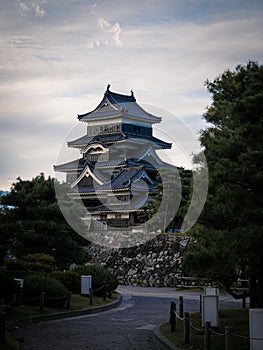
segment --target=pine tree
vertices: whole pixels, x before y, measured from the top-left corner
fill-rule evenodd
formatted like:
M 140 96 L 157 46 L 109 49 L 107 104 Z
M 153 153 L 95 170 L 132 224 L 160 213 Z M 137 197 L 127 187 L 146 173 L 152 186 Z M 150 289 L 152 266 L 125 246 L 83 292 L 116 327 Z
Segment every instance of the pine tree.
M 58 265 L 65 266 L 70 263 L 81 263 L 86 261 L 87 257 L 81 245 L 88 245 L 88 242 L 80 237 L 68 224 L 65 220 L 61 212 L 57 202 L 54 184 L 55 180 L 49 176 L 46 180 L 43 173 L 29 181 L 18 178 L 16 183 L 13 184 L 10 193 L 0 198 L 3 206 L 0 217 L 1 227 L 1 233 L 0 237 L 2 249 L 1 254 L 2 261 L 5 254 L 9 251 L 17 257 L 21 257 L 26 254 L 42 253 L 51 255 L 55 257 Z M 67 204 L 69 208 L 74 207 L 74 213 L 76 213 L 76 203 L 67 198 Z M 65 184 L 57 184 L 65 194 L 68 189 Z
M 263 66 L 254 62 L 250 62 L 245 66 L 238 65 L 234 71 L 226 71 L 212 82 L 207 81 L 206 85 L 212 96 L 212 103 L 203 116 L 211 126 L 201 132 L 201 141 L 207 161 L 209 173 L 209 185 L 208 198 L 198 224 L 193 231 L 194 240 L 184 261 L 184 268 L 187 273 L 212 278 L 236 297 L 240 296 L 231 289 L 233 282 L 240 278 L 249 278 L 249 294 L 251 298 L 251 307 L 263 307 L 263 235 L 262 231 L 263 219 L 263 151 L 262 146 L 263 124 Z

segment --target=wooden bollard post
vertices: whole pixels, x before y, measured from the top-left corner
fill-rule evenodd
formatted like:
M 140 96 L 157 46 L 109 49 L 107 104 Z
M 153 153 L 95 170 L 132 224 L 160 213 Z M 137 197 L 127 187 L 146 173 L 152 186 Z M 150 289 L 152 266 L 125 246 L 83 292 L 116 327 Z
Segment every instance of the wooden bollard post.
M 106 282 L 104 282 L 103 289 L 103 300 L 106 301 Z
M 184 315 L 184 309 L 183 300 L 183 296 L 179 296 L 179 315 L 182 319 Z
M 246 309 L 246 296 L 243 296 L 242 301 L 242 309 Z
M 72 292 L 70 290 L 65 306 L 67 308 L 69 308 L 71 303 L 72 296 Z
M 43 310 L 45 299 L 45 292 L 41 292 L 40 299 L 40 306 L 39 311 L 42 312 L 43 312 Z
M 184 343 L 187 344 L 188 344 L 190 340 L 189 331 L 189 314 L 190 313 L 186 312 L 184 314 Z
M 93 292 L 92 288 L 89 289 L 90 295 L 90 305 L 93 305 Z
M 172 334 L 174 331 L 175 333 L 176 327 L 176 316 L 175 314 L 176 310 L 176 306 L 175 302 L 171 302 L 170 309 L 170 316 L 169 321 L 171 329 Z
M 233 350 L 233 346 L 232 337 L 231 332 L 232 334 L 232 326 L 225 326 L 225 350 Z
M 204 349 L 207 350 L 211 350 L 211 331 L 210 333 L 211 322 L 206 321 L 208 322 L 205 323 L 205 327 L 204 342 Z
M 0 313 L 0 342 L 6 342 L 6 319 L 5 315 Z

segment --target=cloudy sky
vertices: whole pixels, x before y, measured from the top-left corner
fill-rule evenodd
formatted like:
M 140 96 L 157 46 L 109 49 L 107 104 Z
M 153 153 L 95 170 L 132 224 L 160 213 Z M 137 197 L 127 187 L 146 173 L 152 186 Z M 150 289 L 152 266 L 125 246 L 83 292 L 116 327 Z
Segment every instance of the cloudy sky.
M 129 0 L 0 0 L 0 40 L 1 44 L 0 65 L 0 114 L 1 160 L 0 189 L 8 189 L 18 176 L 28 180 L 41 172 L 54 176 L 53 165 L 65 156 L 69 160 L 79 157 L 75 150 L 61 156 L 61 147 L 76 134 L 76 138 L 85 134 L 85 125 L 77 121 L 77 115 L 91 111 L 100 101 L 109 82 L 113 91 L 129 94 L 132 88 L 139 104 L 163 117 L 163 123 L 157 126 L 156 134 L 167 140 L 173 140 L 175 145 L 170 156 L 176 164 L 187 166 L 187 157 L 197 149 L 198 130 L 205 127 L 202 114 L 210 102 L 210 97 L 204 86 L 205 79 L 212 80 L 227 68 L 233 69 L 237 64 L 246 64 L 250 59 L 262 63 L 263 54 L 262 35 L 263 2 L 259 0 Z

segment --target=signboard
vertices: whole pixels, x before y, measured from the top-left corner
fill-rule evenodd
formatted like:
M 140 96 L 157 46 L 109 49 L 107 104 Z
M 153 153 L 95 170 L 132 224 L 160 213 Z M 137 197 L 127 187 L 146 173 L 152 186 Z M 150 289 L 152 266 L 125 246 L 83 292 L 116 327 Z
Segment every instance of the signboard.
M 81 294 L 84 295 L 88 295 L 90 294 L 90 290 L 92 287 L 92 276 L 90 275 L 81 275 Z
M 22 279 L 14 278 L 14 279 L 21 289 L 23 289 L 24 280 Z
M 205 287 L 205 295 L 218 295 L 219 293 L 219 288 L 213 287 Z
M 250 332 L 250 350 L 262 350 L 263 348 L 263 338 L 262 334 L 263 328 L 263 308 L 256 308 L 254 309 L 250 309 L 249 312 Z
M 218 313 L 219 301 L 219 296 L 217 295 L 203 295 L 202 298 L 202 326 L 204 327 L 206 322 L 210 322 L 212 327 L 218 327 L 219 325 L 219 317 Z

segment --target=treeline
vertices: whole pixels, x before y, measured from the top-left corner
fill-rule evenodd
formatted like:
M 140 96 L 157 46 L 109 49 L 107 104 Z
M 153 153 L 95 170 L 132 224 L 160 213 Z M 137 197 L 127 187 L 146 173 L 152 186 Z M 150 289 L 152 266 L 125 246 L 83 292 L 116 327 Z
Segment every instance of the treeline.
M 0 210 L 0 225 L 1 229 L 0 238 L 0 264 L 4 265 L 5 260 L 10 258 L 10 255 L 20 259 L 28 254 L 34 254 L 38 253 L 47 254 L 54 257 L 57 265 L 61 269 L 65 268 L 72 263 L 81 264 L 88 261 L 89 257 L 84 248 L 90 243 L 76 233 L 66 221 L 61 212 L 56 198 L 55 185 L 55 179 L 50 177 L 46 178 L 43 173 L 31 180 L 22 180 L 20 177 L 12 186 L 10 192 L 0 198 L 1 209 Z M 77 213 L 76 204 L 71 199 L 67 197 L 67 206 L 74 208 L 74 212 Z M 65 193 L 69 190 L 66 185 L 56 183 L 56 186 L 60 186 L 60 191 Z

